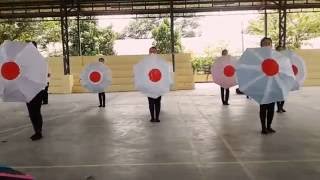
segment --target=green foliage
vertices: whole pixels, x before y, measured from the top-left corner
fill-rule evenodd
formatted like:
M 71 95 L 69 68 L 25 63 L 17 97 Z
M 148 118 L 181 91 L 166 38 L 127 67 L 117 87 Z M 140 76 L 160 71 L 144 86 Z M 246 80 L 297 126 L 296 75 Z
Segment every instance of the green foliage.
M 221 56 L 221 53 L 223 49 L 228 49 L 228 44 L 222 41 L 222 42 L 217 43 L 220 45 L 213 47 L 208 47 L 204 50 L 204 54 L 205 55 L 201 56 L 192 57 L 192 61 L 191 62 L 193 70 L 193 73 L 208 74 L 210 73 L 210 70 L 215 58 Z
M 101 54 L 106 55 L 115 55 L 115 52 L 113 48 L 114 44 L 114 42 L 116 39 L 116 35 L 114 31 L 113 32 L 111 25 L 110 27 L 102 29 L 101 32 L 100 36 L 101 38 L 99 42 L 99 49 Z
M 175 20 L 175 29 L 176 29 L 180 32 L 182 37 L 196 37 L 201 35 L 200 31 L 198 31 L 198 29 L 200 25 L 199 21 L 197 17 L 192 17 L 194 18 L 179 18 Z
M 60 42 L 61 40 L 61 30 L 60 23 L 57 21 L 44 21 L 40 23 L 42 24 L 41 25 L 38 30 L 39 32 L 37 38 L 36 37 L 38 44 L 39 44 L 43 47 L 41 48 L 46 48 L 47 46 L 50 42 Z
M 47 46 L 50 42 L 61 42 L 61 29 L 59 21 L 39 21 L 21 22 L 8 21 L 0 23 L 0 44 L 5 40 L 32 41 L 36 41 L 44 50 Z M 102 29 L 98 28 L 96 20 L 88 20 L 80 22 L 81 35 L 82 51 L 82 55 L 94 55 L 98 54 L 109 55 L 114 55 L 113 46 L 114 42 L 116 38 L 116 35 L 112 29 L 112 27 Z M 70 20 L 69 26 L 70 55 L 78 55 L 78 48 L 77 25 L 75 20 Z
M 58 42 L 60 39 L 60 29 L 59 22 L 53 21 L 37 21 L 23 22 L 8 21 L 4 22 L 0 22 L 0 42 L 1 43 L 5 40 L 31 41 L 36 41 L 42 48 L 46 48 L 49 42 Z
M 128 26 L 125 29 L 122 35 L 119 35 L 124 38 L 126 37 L 136 39 L 143 39 L 150 38 L 152 34 L 151 33 L 153 29 L 157 27 L 160 23 L 161 22 L 159 19 L 153 18 L 146 18 L 142 19 L 138 19 L 130 22 Z
M 196 56 L 198 57 L 194 57 L 191 62 L 193 70 L 193 73 L 208 74 L 210 73 L 210 69 L 213 62 L 213 58 L 208 56 Z
M 164 19 L 159 26 L 152 30 L 152 36 L 154 40 L 153 45 L 158 49 L 160 53 L 164 54 L 169 53 L 171 53 L 171 40 L 170 23 L 168 19 Z M 180 32 L 176 31 L 174 33 L 174 47 L 175 53 L 178 53 L 182 51 L 181 38 Z
M 130 22 L 128 26 L 125 28 L 124 32 L 119 35 L 118 38 L 120 39 L 129 38 L 140 39 L 144 39 L 151 38 L 152 36 L 152 31 L 159 26 L 162 21 L 161 19 L 155 18 L 142 18 Z M 192 37 L 199 36 L 201 32 L 198 32 L 198 28 L 200 25 L 198 21 L 198 18 L 179 18 L 175 19 L 175 29 L 179 32 L 180 32 L 182 37 Z
M 291 13 L 287 15 L 287 47 L 293 49 L 300 48 L 303 43 L 303 41 L 308 40 L 320 36 L 320 13 Z M 268 36 L 271 37 L 274 43 L 278 43 L 279 39 L 278 37 L 279 27 L 279 18 L 277 14 L 268 15 Z M 264 35 L 264 17 L 265 16 L 261 15 L 258 20 L 251 21 L 249 26 L 247 32 L 254 35 Z
M 85 20 L 80 22 L 81 41 L 81 45 L 82 55 L 87 56 L 91 56 L 99 54 L 108 55 L 114 55 L 115 53 L 113 49 L 114 42 L 116 38 L 116 34 L 112 29 L 112 27 L 108 27 L 103 29 L 97 27 L 97 21 L 95 20 Z M 69 37 L 70 45 L 70 55 L 78 55 L 78 34 L 77 23 L 74 19 L 70 23 Z

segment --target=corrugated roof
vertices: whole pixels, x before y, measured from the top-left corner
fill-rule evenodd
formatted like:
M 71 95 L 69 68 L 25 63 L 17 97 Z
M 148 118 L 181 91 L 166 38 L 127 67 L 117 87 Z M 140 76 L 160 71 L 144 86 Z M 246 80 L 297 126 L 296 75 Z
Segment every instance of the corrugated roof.
M 170 6 L 172 1 L 168 0 L 0 0 L 0 18 L 19 18 L 42 17 L 58 17 L 64 15 L 63 11 L 65 6 L 69 16 L 75 16 L 79 14 L 85 16 L 104 15 L 127 14 L 157 14 L 170 13 L 171 9 Z M 188 13 L 199 12 L 222 11 L 250 10 L 275 9 L 279 9 L 281 4 L 278 2 L 284 2 L 284 0 L 281 1 L 269 0 L 193 0 L 173 0 L 173 13 Z M 290 9 L 303 8 L 320 8 L 320 0 L 286 0 L 287 3 L 286 7 Z

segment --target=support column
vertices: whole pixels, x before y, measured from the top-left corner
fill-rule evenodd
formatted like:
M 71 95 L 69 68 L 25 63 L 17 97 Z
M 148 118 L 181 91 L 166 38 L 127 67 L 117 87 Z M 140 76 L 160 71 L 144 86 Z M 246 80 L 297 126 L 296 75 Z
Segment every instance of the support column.
M 81 33 L 80 18 L 80 3 L 78 0 L 77 13 L 77 30 L 78 46 L 78 56 L 82 56 L 81 40 Z
M 173 0 L 171 0 L 170 3 L 170 16 L 171 24 L 170 22 L 171 38 L 171 50 L 172 58 L 173 72 L 175 72 L 175 44 L 174 29 L 174 20 L 173 5 Z
M 62 41 L 63 57 L 64 73 L 65 75 L 69 75 L 70 73 L 69 56 L 69 48 L 68 41 L 69 43 L 68 34 L 68 13 L 67 4 L 67 0 L 61 0 L 61 6 L 60 10 L 61 14 L 60 20 L 61 24 L 61 33 Z
M 265 37 L 268 37 L 268 16 L 266 7 L 265 6 L 264 17 L 264 27 Z
M 287 10 L 286 8 L 287 0 L 280 0 L 279 3 L 279 41 L 278 45 L 281 47 L 285 48 L 286 46 L 286 24 Z

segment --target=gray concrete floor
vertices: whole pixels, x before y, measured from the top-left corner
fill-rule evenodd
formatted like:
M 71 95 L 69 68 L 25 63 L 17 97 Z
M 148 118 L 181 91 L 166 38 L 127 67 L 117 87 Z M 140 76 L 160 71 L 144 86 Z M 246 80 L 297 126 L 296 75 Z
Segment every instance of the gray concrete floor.
M 35 176 L 37 180 L 81 180 L 90 175 L 94 176 L 98 180 L 222 180 L 320 180 L 320 97 L 319 93 L 320 87 L 309 87 L 291 94 L 285 106 L 287 113 L 275 115 L 273 126 L 278 132 L 272 135 L 264 136 L 260 135 L 260 125 L 258 117 L 258 105 L 251 100 L 247 100 L 244 96 L 235 95 L 233 88 L 231 92 L 230 106 L 222 106 L 220 100 L 219 89 L 212 84 L 198 84 L 196 90 L 171 92 L 163 97 L 162 104 L 161 123 L 154 124 L 149 122 L 149 113 L 147 107 L 147 100 L 144 96 L 137 92 L 107 94 L 107 109 L 97 109 L 97 99 L 96 94 L 50 95 L 50 104 L 43 107 L 42 112 L 45 120 L 44 127 L 44 139 L 37 142 L 30 141 L 29 136 L 33 134 L 28 117 L 25 105 L 12 103 L 6 104 L 0 102 L 0 163 L 11 166 Z

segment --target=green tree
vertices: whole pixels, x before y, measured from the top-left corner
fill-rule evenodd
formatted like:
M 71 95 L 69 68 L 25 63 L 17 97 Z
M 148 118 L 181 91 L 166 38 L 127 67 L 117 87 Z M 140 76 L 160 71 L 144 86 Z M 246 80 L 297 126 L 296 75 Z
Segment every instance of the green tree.
M 194 75 L 197 72 L 203 74 L 207 74 L 210 70 L 212 63 L 214 62 L 212 57 L 208 56 L 197 56 L 193 57 L 191 62 L 193 70 Z
M 37 37 L 35 38 L 38 43 L 39 44 L 43 47 L 41 48 L 47 48 L 47 46 L 49 43 L 56 42 L 60 42 L 61 40 L 61 31 L 60 22 L 58 21 L 43 21 L 37 30 Z
M 303 43 L 303 41 L 308 40 L 320 36 L 320 13 L 293 13 L 287 15 L 287 47 L 293 49 L 300 48 Z M 278 35 L 279 29 L 279 18 L 277 14 L 269 14 L 268 17 L 268 36 L 272 38 L 275 43 L 278 43 L 279 39 Z M 264 35 L 264 16 L 262 15 L 256 20 L 251 21 L 247 30 L 248 34 L 259 35 Z
M 101 38 L 99 42 L 99 50 L 101 54 L 108 55 L 115 55 L 115 52 L 113 48 L 114 46 L 114 42 L 116 38 L 116 33 L 113 31 L 111 25 L 110 27 L 102 29 L 100 33 L 101 33 L 100 36 Z
M 36 29 L 35 27 L 36 23 L 32 22 L 16 22 L 12 21 L 8 20 L 10 21 L 2 22 L 0 25 L 0 39 L 1 43 L 6 40 L 14 40 L 25 41 L 33 39 L 35 36 L 36 38 Z
M 56 42 L 60 41 L 60 29 L 59 22 L 53 21 L 28 21 L 20 22 L 9 20 L 8 21 L 2 22 L 0 24 L 0 43 L 1 43 L 5 40 L 31 41 L 36 41 L 42 48 L 46 48 L 49 43 L 52 42 Z
M 115 53 L 113 49 L 114 42 L 116 37 L 116 33 L 113 31 L 111 26 L 103 29 L 98 28 L 96 20 L 83 20 L 85 21 L 81 21 L 80 25 L 81 39 L 81 47 L 82 55 L 86 55 L 85 56 L 101 54 L 106 55 L 114 55 Z M 73 19 L 70 24 L 69 36 L 70 46 L 70 55 L 78 55 L 78 33 L 77 22 Z
M 153 44 L 159 51 L 159 52 L 164 54 L 167 53 L 171 53 L 171 38 L 170 23 L 168 19 L 164 19 L 159 26 L 154 29 L 153 28 L 152 34 L 153 40 L 154 38 Z M 181 36 L 179 32 L 176 30 L 175 29 L 174 36 L 174 43 L 175 53 L 181 52 L 182 50 L 181 40 Z
M 154 18 L 142 18 L 130 22 L 128 26 L 125 28 L 124 32 L 119 35 L 118 38 L 121 39 L 127 38 L 142 39 L 151 38 L 153 29 L 154 29 L 159 26 L 162 21 L 160 20 L 162 19 Z M 180 32 L 182 37 L 195 37 L 200 35 L 200 33 L 198 29 L 200 25 L 198 21 L 198 18 L 179 18 L 175 19 L 175 29 Z
M 195 37 L 200 36 L 201 32 L 199 30 L 200 23 L 199 22 L 199 18 L 195 17 L 191 17 L 193 18 L 179 18 L 175 20 L 175 26 L 178 31 L 181 32 L 181 36 L 184 37 Z
M 210 70 L 211 66 L 216 58 L 220 56 L 223 49 L 228 49 L 228 45 L 226 42 L 222 41 L 217 43 L 218 45 L 219 46 L 210 47 L 206 47 L 208 48 L 204 49 L 204 55 L 200 56 L 193 56 L 191 62 L 193 70 L 193 73 L 199 72 L 200 73 L 210 73 Z
M 132 21 L 130 21 L 129 25 L 126 27 L 123 33 L 120 37 L 126 37 L 136 39 L 143 39 L 150 38 L 152 34 L 152 30 L 160 24 L 160 20 L 155 18 L 142 18 L 144 19 L 139 19 Z

